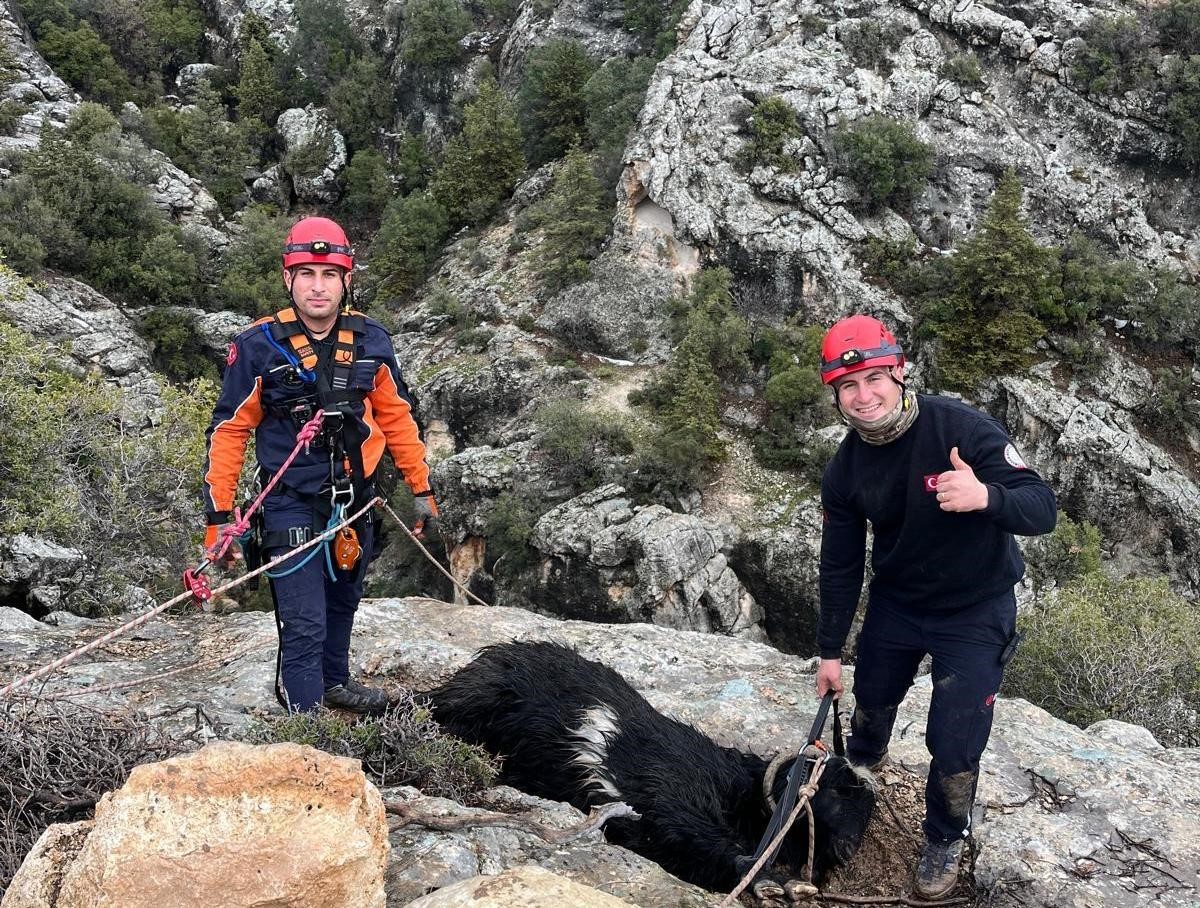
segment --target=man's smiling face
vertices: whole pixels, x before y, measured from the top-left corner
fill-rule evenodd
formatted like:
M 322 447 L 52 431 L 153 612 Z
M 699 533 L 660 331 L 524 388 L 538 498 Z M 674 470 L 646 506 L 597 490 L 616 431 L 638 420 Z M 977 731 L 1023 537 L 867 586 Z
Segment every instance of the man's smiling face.
M 851 373 L 838 379 L 835 384 L 838 403 L 844 413 L 863 423 L 870 423 L 891 413 L 899 404 L 902 392 L 900 383 L 903 379 L 901 367 L 875 367 Z

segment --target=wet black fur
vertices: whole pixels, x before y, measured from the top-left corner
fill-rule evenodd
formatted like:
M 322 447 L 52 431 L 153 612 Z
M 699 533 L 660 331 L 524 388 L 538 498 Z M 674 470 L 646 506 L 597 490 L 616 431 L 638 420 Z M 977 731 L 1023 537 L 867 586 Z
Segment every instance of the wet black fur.
M 608 739 L 604 769 L 625 802 L 641 814 L 641 820 L 613 820 L 605 826 L 608 839 L 649 858 L 682 879 L 715 890 L 730 891 L 740 878 L 738 857 L 753 854 L 769 820 L 760 788 L 768 762 L 755 755 L 720 746 L 696 729 L 659 713 L 615 671 L 585 658 L 566 646 L 545 642 L 517 642 L 486 647 L 466 666 L 429 694 L 437 720 L 453 734 L 503 757 L 502 781 L 535 795 L 571 803 L 582 810 L 618 799 L 588 784 L 588 768 L 575 764 L 579 741 L 572 736 L 587 710 L 603 705 L 618 717 L 618 732 Z M 861 843 L 874 803 L 874 792 L 841 757 L 831 757 L 813 804 L 816 825 L 815 878 L 818 886 L 832 868 L 849 860 Z M 783 844 L 777 860 L 798 871 L 807 857 L 807 824 L 801 816 Z M 776 799 L 782 794 L 790 762 L 779 771 L 774 786 Z

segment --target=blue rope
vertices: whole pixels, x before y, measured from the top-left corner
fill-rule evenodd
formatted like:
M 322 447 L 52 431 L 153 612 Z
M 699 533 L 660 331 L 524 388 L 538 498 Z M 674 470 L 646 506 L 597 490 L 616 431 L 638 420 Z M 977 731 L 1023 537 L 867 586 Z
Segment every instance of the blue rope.
M 283 355 L 290 365 L 294 367 L 302 381 L 306 383 L 315 383 L 317 379 L 316 373 L 304 368 L 292 352 L 276 341 L 271 332 L 269 323 L 265 323 L 259 328 L 272 346 Z
M 279 579 L 290 575 L 302 569 L 320 552 L 324 552 L 326 569 L 330 578 L 336 581 L 337 577 L 330 553 L 331 536 L 312 550 L 302 561 L 283 572 L 265 572 L 270 579 Z M 341 523 L 344 510 L 344 505 L 335 505 L 325 529 L 329 530 Z

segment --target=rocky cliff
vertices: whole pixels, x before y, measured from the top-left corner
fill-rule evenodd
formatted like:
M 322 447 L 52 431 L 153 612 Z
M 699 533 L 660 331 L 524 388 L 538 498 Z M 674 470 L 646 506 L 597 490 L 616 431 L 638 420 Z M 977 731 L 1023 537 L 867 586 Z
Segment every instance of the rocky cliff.
M 1200 750 L 1163 747 L 1138 727 L 1107 721 L 1081 731 L 1022 701 L 1000 698 L 991 745 L 983 760 L 974 829 L 980 846 L 973 873 L 980 905 L 1059 908 L 1122 908 L 1193 905 L 1200 866 Z M 722 743 L 766 754 L 799 746 L 815 714 L 811 663 L 755 642 L 636 624 L 614 625 L 548 619 L 521 609 L 471 607 L 417 599 L 368 601 L 359 611 L 353 655 L 375 682 L 426 688 L 467 661 L 480 646 L 513 639 L 551 639 L 567 643 L 621 672 L 659 709 L 701 728 Z M 89 686 L 128 681 L 205 660 L 198 670 L 123 690 L 84 696 L 82 703 L 110 707 L 126 704 L 166 714 L 184 703 L 203 703 L 213 734 L 232 735 L 268 704 L 274 667 L 273 626 L 269 614 L 170 618 L 143 628 L 133 639 L 105 648 L 93 662 L 71 665 L 43 690 L 51 696 Z M 402 906 L 433 887 L 531 862 L 646 908 L 716 903 L 636 856 L 594 838 L 552 847 L 525 832 L 485 829 L 442 833 L 408 829 L 393 832 L 387 877 L 388 905 Z M 0 610 L 0 677 L 21 665 L 42 662 L 109 625 L 63 616 L 58 627 L 42 625 L 11 609 Z M 891 750 L 897 765 L 920 776 L 927 768 L 923 726 L 931 690 L 927 677 L 917 683 L 902 708 Z M 488 798 L 544 812 L 550 825 L 560 825 L 574 810 L 499 789 Z M 441 813 L 464 810 L 408 790 L 383 792 Z

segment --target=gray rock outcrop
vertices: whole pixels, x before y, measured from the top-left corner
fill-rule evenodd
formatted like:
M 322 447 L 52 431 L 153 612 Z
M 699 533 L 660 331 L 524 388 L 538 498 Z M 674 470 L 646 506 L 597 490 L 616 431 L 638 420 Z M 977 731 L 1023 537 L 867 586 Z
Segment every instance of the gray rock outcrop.
M 334 125 L 332 118 L 326 109 L 309 105 L 304 108 L 290 108 L 279 115 L 276 126 L 284 147 L 283 166 L 290 176 L 297 198 L 304 203 L 331 203 L 337 201 L 341 193 L 339 178 L 347 163 L 347 152 L 344 138 Z
M 984 756 L 973 829 L 981 845 L 974 872 L 984 898 L 997 908 L 1163 908 L 1191 908 L 1200 879 L 1200 751 L 1194 748 L 1155 748 L 1137 731 L 1104 725 L 1084 732 L 1022 701 L 999 698 L 991 744 Z M 656 708 L 696 725 L 721 743 L 765 754 L 797 748 L 816 711 L 811 664 L 747 640 L 640 625 L 623 626 L 548 619 L 521 609 L 467 607 L 415 599 L 364 601 L 355 624 L 354 660 L 373 674 L 392 674 L 425 688 L 463 664 L 483 645 L 515 639 L 555 639 L 620 671 Z M 271 704 L 275 631 L 270 614 L 163 618 L 145 629 L 143 647 L 115 650 L 103 660 L 72 664 L 48 682 L 46 693 L 139 677 L 216 656 L 198 670 L 158 681 L 139 693 L 112 691 L 85 697 L 84 702 L 113 705 L 132 695 L 163 708 L 202 701 L 211 720 L 241 728 L 251 720 L 250 709 Z M 648 908 L 705 904 L 692 887 L 682 887 L 648 863 L 598 839 L 551 847 L 523 833 L 482 829 L 443 833 L 408 828 L 391 833 L 392 855 L 388 873 L 389 905 L 402 905 L 429 890 L 486 872 L 532 863 Z M 43 662 L 110 626 L 112 621 L 79 621 L 74 628 L 26 628 L 36 622 L 21 615 L 24 624 L 0 634 L 0 669 L 8 676 L 15 661 Z M 929 759 L 922 740 L 931 687 L 928 677 L 919 679 L 902 706 L 890 750 L 897 763 L 923 773 Z M 578 813 L 561 805 L 548 813 L 563 822 L 578 822 Z M 511 801 L 511 790 L 497 789 L 489 798 Z M 442 801 L 442 811 L 463 809 Z
M 59 346 L 65 353 L 57 363 L 78 374 L 97 373 L 106 381 L 122 389 L 134 417 L 147 417 L 161 409 L 161 380 L 152 369 L 149 345 L 136 333 L 130 316 L 110 300 L 82 282 L 56 275 L 48 275 L 40 291 L 11 272 L 0 271 L 0 308 L 6 319 L 31 337 Z
M 542 516 L 534 527 L 531 544 L 544 557 L 539 573 L 540 582 L 529 594 L 535 605 L 569 617 L 584 617 L 592 620 L 645 621 L 659 626 L 765 639 L 760 623 L 763 614 L 729 566 L 727 555 L 729 528 L 689 515 L 675 513 L 660 505 L 635 506 L 620 486 L 606 485 L 565 502 Z

